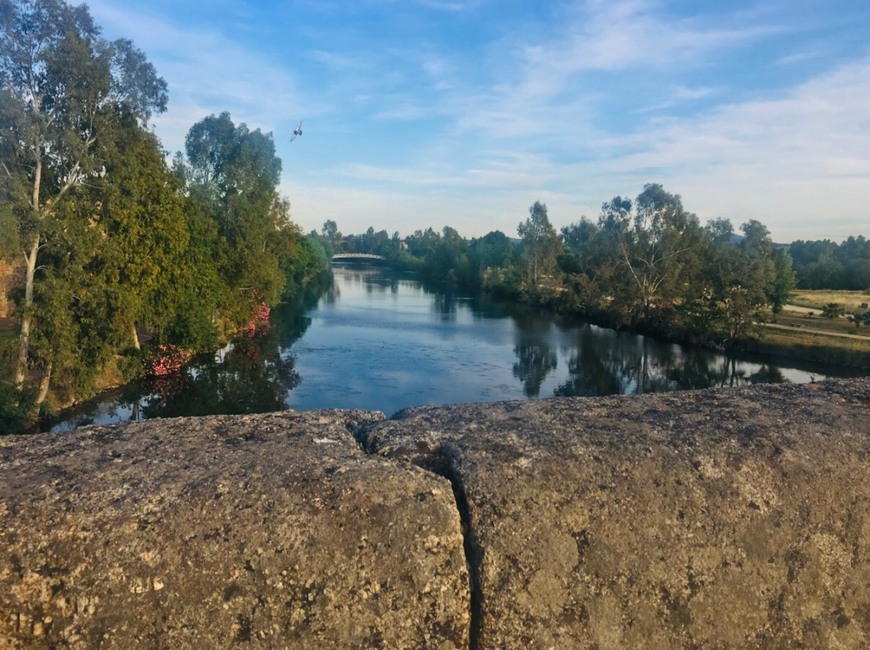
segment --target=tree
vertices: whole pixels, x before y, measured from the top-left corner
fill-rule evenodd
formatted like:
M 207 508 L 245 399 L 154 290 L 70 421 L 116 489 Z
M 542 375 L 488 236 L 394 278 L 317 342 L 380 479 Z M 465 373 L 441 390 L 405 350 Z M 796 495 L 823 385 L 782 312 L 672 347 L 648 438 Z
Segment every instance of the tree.
M 60 0 L 1 0 L 0 11 L 0 157 L 4 197 L 13 207 L 25 260 L 25 287 L 15 381 L 20 386 L 25 380 L 34 314 L 33 303 L 38 261 L 47 228 L 61 206 L 84 180 L 98 178 L 106 172 L 97 150 L 101 139 L 110 135 L 120 109 L 144 125 L 153 113 L 165 110 L 166 86 L 140 51 L 125 39 L 110 43 L 102 39 L 85 5 L 73 7 Z
M 512 264 L 515 252 L 515 246 L 507 236 L 501 231 L 492 231 L 486 235 L 472 241 L 469 252 L 470 258 L 478 276 L 482 278 L 483 274 L 489 269 L 507 268 Z
M 824 289 L 865 290 L 870 289 L 870 241 L 862 236 L 851 236 L 840 244 L 826 240 L 793 242 L 789 248 L 797 278 L 797 286 L 804 289 Z
M 152 331 L 163 330 L 174 316 L 175 307 L 164 297 L 167 286 L 177 285 L 185 274 L 183 259 L 190 235 L 185 214 L 185 204 L 177 180 L 168 170 L 157 138 L 133 122 L 125 125 L 113 140 L 111 149 L 105 146 L 106 175 L 91 183 L 95 197 L 94 202 L 99 205 L 94 226 L 103 234 L 103 240 L 94 252 L 108 285 L 107 289 L 114 305 L 116 329 L 129 334 L 129 343 L 139 350 L 137 324 Z
M 719 218 L 708 223 L 704 230 L 706 242 L 701 264 L 691 297 L 682 308 L 687 328 L 703 338 L 725 341 L 733 340 L 747 333 L 754 323 L 764 319 L 766 308 L 770 306 L 775 316 L 781 311 L 794 287 L 794 275 L 788 253 L 775 247 L 765 226 L 756 220 L 751 220 L 741 225 L 742 237 L 735 236 L 730 221 Z
M 515 345 L 514 352 L 518 359 L 513 366 L 513 375 L 522 382 L 524 394 L 528 397 L 535 398 L 539 397 L 541 387 L 548 374 L 557 367 L 557 355 L 551 351 L 548 345 L 538 342 L 520 342 Z
M 844 315 L 845 311 L 844 307 L 838 303 L 832 302 L 824 305 L 822 309 L 822 316 L 829 319 L 833 320 L 838 318 Z
M 562 270 L 568 273 L 582 273 L 590 277 L 596 275 L 597 265 L 596 254 L 598 250 L 597 241 L 601 232 L 598 225 L 584 216 L 579 222 L 573 223 L 561 229 L 561 234 L 564 245 L 564 251 L 559 260 L 559 265 Z
M 622 261 L 634 282 L 642 306 L 645 320 L 650 318 L 654 297 L 665 301 L 675 301 L 686 278 L 691 275 L 701 244 L 701 230 L 695 215 L 685 211 L 679 195 L 667 193 L 659 184 L 647 184 L 636 198 L 633 223 L 623 230 L 619 245 Z
M 187 163 L 182 168 L 190 198 L 217 226 L 217 262 L 223 289 L 219 304 L 221 313 L 230 326 L 241 326 L 249 319 L 255 305 L 263 300 L 274 304 L 283 292 L 287 275 L 282 270 L 282 258 L 294 253 L 277 242 L 301 241 L 301 233 L 282 232 L 291 227 L 289 220 L 289 206 L 276 194 L 282 163 L 276 155 L 272 135 L 249 130 L 245 124 L 235 125 L 227 112 L 209 116 L 192 126 L 186 138 Z
M 522 249 L 528 265 L 528 274 L 533 288 L 537 289 L 542 276 L 550 275 L 556 271 L 556 260 L 561 250 L 562 245 L 558 235 L 548 219 L 547 209 L 546 205 L 536 201 L 529 209 L 530 217 L 518 225 L 518 233 L 522 239 Z
M 773 251 L 773 276 L 767 291 L 767 295 L 774 316 L 778 315 L 787 303 L 790 296 L 796 287 L 796 278 L 790 255 L 785 250 L 778 248 Z
M 325 241 L 328 242 L 333 250 L 337 251 L 340 245 L 342 239 L 342 235 L 337 226 L 336 222 L 330 219 L 325 221 L 322 228 L 322 236 Z
M 618 243 L 626 223 L 623 218 L 630 209 L 631 202 L 617 196 L 612 203 L 603 205 L 602 218 L 598 224 L 584 217 L 579 221 L 562 228 L 562 237 L 565 244 L 565 252 L 559 259 L 559 267 L 566 275 L 568 290 L 565 299 L 570 307 L 577 308 L 588 313 L 598 312 L 609 302 L 611 307 L 620 305 L 629 291 L 625 282 L 624 274 L 618 272 L 621 265 Z

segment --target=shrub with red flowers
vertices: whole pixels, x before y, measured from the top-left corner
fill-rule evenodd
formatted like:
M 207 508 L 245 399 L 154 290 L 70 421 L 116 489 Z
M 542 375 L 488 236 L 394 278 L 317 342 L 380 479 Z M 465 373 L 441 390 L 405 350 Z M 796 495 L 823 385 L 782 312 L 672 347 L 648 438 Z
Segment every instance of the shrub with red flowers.
M 146 358 L 145 363 L 145 372 L 146 376 L 155 377 L 164 377 L 178 373 L 190 357 L 189 353 L 176 345 L 168 344 L 159 344 L 155 349 L 153 353 Z
M 241 331 L 242 335 L 248 338 L 251 338 L 257 335 L 266 333 L 269 329 L 269 318 L 271 311 L 270 305 L 262 301 L 255 309 L 250 321 Z

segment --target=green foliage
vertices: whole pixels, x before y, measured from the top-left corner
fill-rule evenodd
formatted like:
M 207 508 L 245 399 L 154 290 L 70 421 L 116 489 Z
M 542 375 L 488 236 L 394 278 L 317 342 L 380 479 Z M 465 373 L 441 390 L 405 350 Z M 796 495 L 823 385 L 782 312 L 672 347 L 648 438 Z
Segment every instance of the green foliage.
M 0 231 L 3 235 L 0 239 L 0 259 L 4 258 L 9 259 L 16 255 L 20 246 L 18 223 L 14 213 L 12 204 L 8 202 L 4 202 L 0 204 Z
M 827 304 L 823 306 L 822 311 L 822 316 L 829 319 L 835 319 L 843 315 L 845 311 L 842 305 L 833 302 Z
M 19 433 L 23 432 L 33 425 L 37 410 L 35 400 L 37 391 L 28 388 L 18 389 L 4 382 L 0 382 L 0 435 Z
M 856 328 L 860 328 L 862 326 L 870 326 L 870 311 L 866 311 L 857 313 L 848 316 L 850 322 L 854 323 Z
M 773 245 L 766 227 L 756 220 L 741 225 L 742 237 L 734 235 L 731 222 L 720 218 L 702 228 L 696 216 L 684 209 L 679 195 L 668 193 L 658 184 L 647 184 L 634 201 L 618 196 L 603 205 L 597 222 L 585 218 L 562 229 L 560 238 L 550 223 L 545 205 L 537 202 L 530 207 L 528 219 L 519 225 L 519 244 L 497 231 L 468 242 L 453 229 L 416 231 L 397 246 L 387 246 L 388 236 L 371 228 L 363 235 L 343 237 L 341 245 L 350 252 L 382 254 L 399 266 L 419 271 L 428 280 L 455 283 L 513 297 L 523 302 L 548 305 L 556 309 L 583 314 L 601 323 L 618 327 L 629 326 L 693 342 L 724 346 L 751 335 L 756 324 L 764 320 L 768 311 L 779 312 L 796 284 L 789 254 Z M 336 228 L 327 222 L 323 235 L 311 235 L 323 242 Z
M 556 270 L 556 261 L 562 249 L 562 244 L 548 217 L 546 205 L 536 201 L 529 209 L 530 216 L 518 225 L 518 233 L 522 239 L 522 253 L 527 262 L 528 282 L 530 290 L 537 291 L 543 279 L 551 279 Z
M 116 136 L 125 129 L 120 123 L 125 118 L 140 126 L 145 124 L 153 113 L 166 109 L 166 84 L 130 41 L 103 41 L 85 5 L 73 7 L 59 0 L 6 0 L 0 16 L 0 115 L 3 119 L 0 134 L 0 156 L 5 181 L 0 189 L 15 218 L 18 242 L 25 257 L 25 287 L 16 382 L 22 385 L 28 364 L 40 365 L 47 376 L 55 365 L 55 356 L 66 365 L 69 342 L 82 338 L 80 323 L 64 314 L 62 304 L 75 304 L 80 311 L 93 302 L 99 288 L 86 295 L 70 281 L 70 274 L 85 272 L 85 242 L 94 243 L 91 233 L 74 223 L 69 233 L 61 229 L 58 223 L 74 214 L 92 216 L 96 204 L 88 202 L 92 184 L 99 184 L 108 177 L 105 154 Z M 98 359 L 86 357 L 77 364 L 83 367 Z M 59 250 L 59 242 L 71 243 L 70 250 Z M 70 273 L 58 273 L 58 265 L 68 268 Z M 37 278 L 37 269 L 45 269 L 45 273 Z M 82 236 L 74 242 L 71 233 Z
M 797 281 L 797 287 L 803 289 L 853 290 L 870 290 L 870 241 L 863 236 L 851 237 L 839 244 L 826 240 L 793 242 L 789 247 L 789 254 L 793 260 Z
M 186 138 L 186 162 L 178 162 L 180 173 L 186 181 L 186 189 L 195 207 L 215 224 L 217 273 L 224 290 L 218 294 L 218 307 L 227 330 L 244 326 L 255 305 L 262 301 L 273 304 L 282 296 L 290 268 L 304 252 L 301 248 L 301 234 L 289 219 L 289 203 L 277 195 L 276 189 L 280 177 L 281 163 L 277 157 L 271 135 L 249 130 L 245 124 L 235 125 L 227 112 L 205 118 L 192 127 Z
M 343 237 L 335 221 L 330 219 L 324 222 L 321 232 L 321 234 L 318 238 L 323 248 L 327 262 L 335 253 L 342 252 L 342 241 Z
M 123 350 L 120 355 L 117 361 L 117 366 L 125 383 L 128 383 L 142 376 L 145 370 L 145 355 L 141 349 L 138 350 L 131 347 Z
M 99 386 L 101 373 L 121 349 L 139 346 L 138 331 L 146 331 L 158 344 L 173 343 L 192 349 L 211 348 L 221 336 L 247 324 L 254 307 L 264 301 L 274 303 L 325 264 L 323 248 L 304 238 L 290 219 L 288 202 L 276 193 L 281 167 L 271 135 L 234 124 L 227 113 L 208 117 L 193 126 L 187 138 L 187 159 L 179 155 L 169 170 L 158 140 L 145 126 L 152 115 L 166 109 L 166 84 L 130 40 L 103 41 L 85 5 L 73 7 L 60 0 L 3 0 L 0 4 L 0 218 L 2 257 L 24 254 L 27 264 L 16 380 L 23 383 L 29 368 L 49 379 L 55 393 L 82 398 Z M 139 353 L 126 352 L 118 363 L 125 380 L 139 374 Z

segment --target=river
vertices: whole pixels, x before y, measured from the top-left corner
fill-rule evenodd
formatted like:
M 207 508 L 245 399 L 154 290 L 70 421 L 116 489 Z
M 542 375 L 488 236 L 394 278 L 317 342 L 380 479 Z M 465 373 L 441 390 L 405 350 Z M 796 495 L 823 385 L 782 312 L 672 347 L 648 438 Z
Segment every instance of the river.
M 197 358 L 176 376 L 135 383 L 99 397 L 64 417 L 52 430 L 61 432 L 85 424 L 103 424 L 156 417 L 261 412 L 285 409 L 358 408 L 392 414 L 406 407 L 428 404 L 544 398 L 554 396 L 627 394 L 767 382 L 802 382 L 852 374 L 848 370 L 753 357 L 726 355 L 617 331 L 485 296 L 471 296 L 430 290 L 413 277 L 383 269 L 342 267 L 310 284 L 295 303 L 281 305 L 272 312 L 268 331 L 233 343 L 214 354 Z

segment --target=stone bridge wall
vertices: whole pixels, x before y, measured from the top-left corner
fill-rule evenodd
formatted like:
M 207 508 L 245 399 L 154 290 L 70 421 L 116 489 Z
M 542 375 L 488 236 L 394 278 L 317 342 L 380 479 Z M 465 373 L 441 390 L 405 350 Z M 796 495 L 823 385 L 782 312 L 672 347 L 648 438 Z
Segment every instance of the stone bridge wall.
M 211 647 L 318 648 L 870 648 L 870 379 L 836 383 L 707 391 L 628 397 L 563 399 L 409 409 L 389 420 L 368 411 L 321 411 L 147 421 L 62 434 L 0 437 L 0 648 L 200 648 Z

